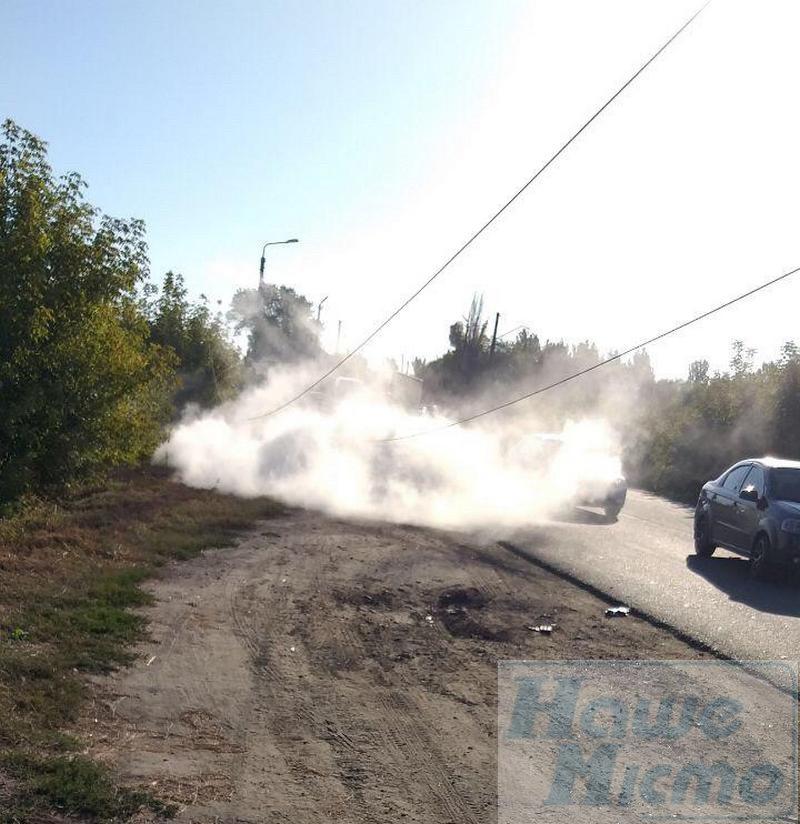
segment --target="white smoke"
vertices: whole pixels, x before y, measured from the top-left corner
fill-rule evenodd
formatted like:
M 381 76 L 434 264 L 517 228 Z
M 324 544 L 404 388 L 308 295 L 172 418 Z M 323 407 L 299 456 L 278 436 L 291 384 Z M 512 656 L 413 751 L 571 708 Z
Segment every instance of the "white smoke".
M 212 411 L 185 418 L 156 453 L 156 460 L 172 466 L 183 483 L 248 497 L 268 495 L 294 505 L 320 509 L 339 516 L 354 516 L 450 528 L 519 527 L 547 518 L 556 508 L 571 503 L 578 490 L 603 486 L 622 473 L 610 429 L 599 419 L 567 423 L 554 454 L 541 436 L 534 416 L 516 414 L 511 421 L 489 416 L 479 423 L 394 442 L 384 439 L 442 427 L 451 421 L 441 415 L 407 411 L 387 397 L 387 382 L 334 381 L 278 414 L 258 418 L 304 388 L 319 373 L 317 364 L 305 367 L 271 371 L 269 382 Z

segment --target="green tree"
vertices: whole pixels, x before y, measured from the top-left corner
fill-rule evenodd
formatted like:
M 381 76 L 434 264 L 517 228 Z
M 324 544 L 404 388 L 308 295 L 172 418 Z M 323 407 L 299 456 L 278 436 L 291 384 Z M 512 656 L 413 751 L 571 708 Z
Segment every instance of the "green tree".
M 743 377 L 749 374 L 753 371 L 753 363 L 756 349 L 746 348 L 742 340 L 735 340 L 732 345 L 732 353 L 730 361 L 730 366 L 733 373 L 734 377 Z
M 688 375 L 688 380 L 690 383 L 705 384 L 709 382 L 709 362 L 704 359 L 702 360 L 695 360 L 690 365 Z
M 149 329 L 136 298 L 136 289 L 146 276 L 148 266 L 142 221 L 116 219 L 103 215 L 84 199 L 85 185 L 76 173 L 56 179 L 47 161 L 46 143 L 8 120 L 3 125 L 0 146 L 0 396 L 3 400 L 0 422 L 0 499 L 7 500 L 22 492 L 64 482 L 105 464 L 134 461 L 148 455 L 158 442 L 161 422 L 168 408 L 167 395 L 172 379 L 172 358 L 167 351 L 149 341 Z
M 196 302 L 189 301 L 182 275 L 171 272 L 166 273 L 160 289 L 150 283 L 143 291 L 142 307 L 148 319 L 152 341 L 173 351 L 177 355 L 178 384 L 174 403 L 179 407 L 191 402 L 207 408 L 232 397 L 240 384 L 239 352 L 231 341 L 221 315 L 212 315 L 204 295 Z
M 248 339 L 247 360 L 250 365 L 262 368 L 274 363 L 292 363 L 321 355 L 319 335 L 320 327 L 312 316 L 312 303 L 293 289 L 285 286 L 263 285 L 258 289 L 240 289 L 234 295 L 228 317 L 234 323 L 237 332 L 246 332 Z
M 789 458 L 800 459 L 800 360 L 794 351 L 790 357 L 785 358 L 783 367 L 780 372 L 774 403 L 774 412 L 772 420 L 772 439 L 771 448 L 777 453 Z

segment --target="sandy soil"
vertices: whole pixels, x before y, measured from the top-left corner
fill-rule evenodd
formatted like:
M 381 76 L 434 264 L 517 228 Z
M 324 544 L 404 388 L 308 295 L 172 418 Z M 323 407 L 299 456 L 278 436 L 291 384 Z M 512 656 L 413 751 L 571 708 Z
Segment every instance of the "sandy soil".
M 170 566 L 152 589 L 157 603 L 147 610 L 152 635 L 135 666 L 98 681 L 88 719 L 94 754 L 114 764 L 130 783 L 148 785 L 160 796 L 182 805 L 178 820 L 195 822 L 484 822 L 496 819 L 496 663 L 498 659 L 623 658 L 694 658 L 702 655 L 668 633 L 636 618 L 605 619 L 605 602 L 494 544 L 473 543 L 460 536 L 406 526 L 347 522 L 297 510 L 264 524 L 236 548 L 208 552 L 196 560 Z M 527 627 L 552 622 L 557 626 L 551 636 L 538 634 Z

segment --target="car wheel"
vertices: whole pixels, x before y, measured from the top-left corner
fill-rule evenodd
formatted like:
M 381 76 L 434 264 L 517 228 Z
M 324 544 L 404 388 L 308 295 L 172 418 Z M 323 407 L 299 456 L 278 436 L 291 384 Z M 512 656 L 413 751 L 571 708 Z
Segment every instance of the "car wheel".
M 708 517 L 705 515 L 695 519 L 694 540 L 695 552 L 697 556 L 707 558 L 712 556 L 716 547 L 711 541 L 710 526 L 708 521 Z
M 772 557 L 771 544 L 768 536 L 761 532 L 755 539 L 751 552 L 750 567 L 751 577 L 757 580 L 765 580 L 769 579 L 772 569 Z

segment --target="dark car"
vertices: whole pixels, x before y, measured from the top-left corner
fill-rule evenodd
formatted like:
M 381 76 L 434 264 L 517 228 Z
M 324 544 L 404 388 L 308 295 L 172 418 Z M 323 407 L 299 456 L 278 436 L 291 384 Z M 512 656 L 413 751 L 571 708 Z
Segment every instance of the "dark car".
M 718 478 L 705 484 L 700 494 L 694 518 L 694 541 L 697 555 L 709 558 L 718 546 L 751 558 L 751 574 L 760 579 L 772 568 L 780 566 L 795 566 L 800 564 L 800 462 L 769 458 L 743 460 L 732 466 Z
M 597 507 L 602 508 L 607 520 L 612 522 L 616 520 L 625 503 L 627 494 L 627 481 L 620 475 L 599 481 L 580 482 L 573 503 L 577 506 Z

